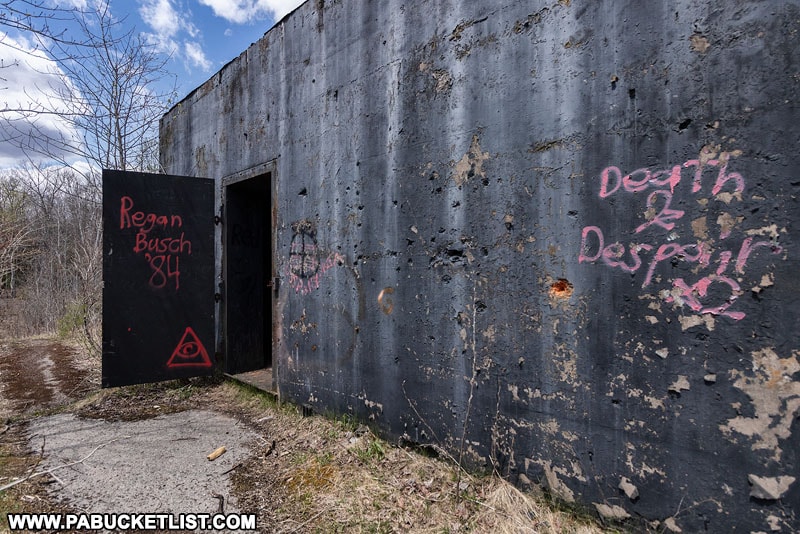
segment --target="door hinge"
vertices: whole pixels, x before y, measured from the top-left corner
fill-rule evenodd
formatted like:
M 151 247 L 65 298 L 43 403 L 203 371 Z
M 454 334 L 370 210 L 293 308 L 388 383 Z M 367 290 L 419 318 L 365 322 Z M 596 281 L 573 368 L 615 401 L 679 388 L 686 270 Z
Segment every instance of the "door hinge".
M 280 278 L 278 277 L 273 277 L 267 280 L 267 287 L 272 288 L 274 292 L 277 292 L 279 288 Z

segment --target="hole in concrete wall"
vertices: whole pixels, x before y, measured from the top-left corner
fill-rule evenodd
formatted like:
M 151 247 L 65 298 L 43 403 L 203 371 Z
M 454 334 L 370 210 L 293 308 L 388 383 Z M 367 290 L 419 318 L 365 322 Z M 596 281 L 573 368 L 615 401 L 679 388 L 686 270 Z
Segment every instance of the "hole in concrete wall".
M 568 280 L 561 278 L 563 279 L 559 279 L 551 285 L 549 293 L 552 298 L 561 299 L 569 299 L 572 295 L 574 291 L 574 286 Z
M 678 125 L 678 130 L 679 132 L 684 130 L 688 128 L 692 121 L 690 118 L 687 118 Z
M 307 190 L 308 189 L 304 188 L 299 192 L 299 196 L 306 196 L 307 194 Z
M 635 88 L 632 88 L 628 90 L 629 98 L 634 99 L 635 99 L 636 95 L 636 92 Z

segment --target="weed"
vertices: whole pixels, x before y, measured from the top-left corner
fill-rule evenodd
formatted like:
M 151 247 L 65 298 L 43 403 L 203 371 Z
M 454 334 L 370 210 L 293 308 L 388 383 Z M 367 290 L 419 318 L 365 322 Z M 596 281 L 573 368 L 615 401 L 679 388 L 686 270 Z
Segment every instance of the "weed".
M 185 400 L 189 399 L 196 392 L 196 388 L 194 388 L 191 384 L 183 387 L 181 387 L 177 390 L 176 395 L 178 399 Z
M 353 432 L 359 427 L 359 422 L 356 417 L 352 414 L 347 413 L 343 413 L 338 415 L 334 414 L 329 414 L 328 419 L 332 420 L 335 424 L 334 426 L 339 428 L 342 432 Z
M 385 450 L 379 440 L 372 437 L 366 447 L 360 448 L 357 452 L 357 456 L 362 462 L 379 461 L 385 458 Z
M 319 463 L 317 459 L 305 462 L 299 466 L 286 481 L 287 487 L 291 490 L 296 493 L 300 501 L 304 504 L 311 504 L 311 502 L 306 503 L 304 499 L 306 495 L 315 495 L 319 490 L 330 486 L 333 482 L 336 472 L 335 467 L 329 463 L 324 465 Z
M 87 312 L 87 305 L 79 303 L 72 303 L 67 306 L 66 312 L 57 320 L 57 334 L 60 339 L 68 338 L 83 328 Z

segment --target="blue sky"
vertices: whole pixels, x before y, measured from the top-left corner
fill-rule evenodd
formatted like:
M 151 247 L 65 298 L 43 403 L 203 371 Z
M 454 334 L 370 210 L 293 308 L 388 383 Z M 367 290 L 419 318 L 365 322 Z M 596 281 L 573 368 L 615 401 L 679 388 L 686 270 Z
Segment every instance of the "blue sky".
M 127 0 L 111 0 L 112 9 L 119 10 L 119 16 L 128 15 L 128 21 L 132 21 L 162 51 L 171 55 L 170 69 L 178 75 L 179 86 L 178 97 L 182 98 L 259 38 L 280 19 L 301 4 L 304 0 L 141 0 L 134 2 Z
M 181 100 L 231 60 L 239 55 L 252 43 L 256 41 L 278 21 L 301 4 L 304 0 L 46 0 L 64 7 L 74 6 L 85 7 L 96 2 L 108 1 L 112 15 L 142 35 L 167 59 L 166 69 L 175 76 L 174 80 L 165 80 L 165 88 L 158 88 L 159 93 L 172 87 L 172 81 L 177 83 L 176 99 Z M 47 74 L 56 68 L 43 53 L 34 51 L 35 45 L 32 36 L 10 31 L 0 23 L 0 54 L 0 109 L 31 109 L 25 102 L 42 101 L 52 102 L 59 84 L 52 75 Z M 9 143 L 0 142 L 0 169 L 14 167 L 24 162 L 25 158 L 20 151 Z M 38 131 L 68 131 L 77 138 L 78 134 L 53 115 L 37 117 Z M 57 100 L 51 109 L 58 108 Z

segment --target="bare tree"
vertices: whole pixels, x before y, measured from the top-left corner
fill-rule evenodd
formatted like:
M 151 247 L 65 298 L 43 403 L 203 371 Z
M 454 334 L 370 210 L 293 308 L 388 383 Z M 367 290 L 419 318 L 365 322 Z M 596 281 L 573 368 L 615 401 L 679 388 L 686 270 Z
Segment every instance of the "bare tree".
M 17 147 L 30 159 L 43 159 L 69 166 L 79 160 L 89 166 L 75 169 L 93 182 L 97 171 L 103 168 L 145 170 L 156 170 L 158 122 L 175 94 L 174 83 L 165 91 L 156 88 L 170 77 L 165 68 L 167 58 L 159 53 L 141 34 L 132 29 L 123 31 L 123 22 L 112 15 L 107 3 L 100 1 L 94 10 L 82 12 L 75 22 L 82 36 L 79 49 L 70 41 L 37 38 L 38 48 L 52 60 L 51 69 L 40 74 L 49 78 L 47 86 L 28 93 L 28 105 L 0 110 L 0 121 L 7 141 Z M 53 128 L 53 120 L 57 120 L 61 127 Z
M 57 18 L 36 27 L 32 34 L 36 44 L 33 50 L 37 57 L 47 56 L 49 66 L 39 72 L 48 82 L 28 91 L 26 104 L 0 108 L 0 140 L 11 144 L 24 155 L 29 163 L 9 174 L 27 199 L 27 227 L 34 230 L 26 237 L 35 252 L 24 268 L 15 270 L 24 282 L 25 320 L 37 330 L 61 330 L 63 326 L 82 327 L 86 340 L 97 350 L 101 296 L 102 236 L 100 170 L 104 168 L 158 171 L 158 122 L 174 94 L 174 79 L 171 89 L 157 90 L 159 83 L 167 81 L 166 59 L 135 30 L 124 30 L 123 21 L 115 18 L 104 0 L 95 0 L 92 9 L 64 11 L 62 23 L 72 25 L 69 33 L 56 29 Z M 4 23 L 2 18 L 9 5 L 45 6 L 44 0 L 0 2 L 0 28 Z M 16 11 L 16 25 L 32 23 Z
M 42 39 L 54 42 L 58 42 L 72 46 L 82 46 L 86 44 L 80 37 L 73 36 L 68 30 L 68 24 L 80 17 L 88 11 L 77 5 L 65 6 L 46 0 L 1 0 L 0 5 L 0 27 L 36 36 Z
M 81 50 L 90 47 L 91 43 L 86 41 L 85 36 L 73 34 L 70 29 L 75 21 L 83 17 L 88 12 L 77 4 L 66 6 L 47 0 L 1 0 L 0 5 L 0 47 L 10 48 L 16 52 L 29 55 L 38 53 L 38 42 L 59 43 L 70 46 L 73 50 L 73 56 Z M 21 46 L 18 41 L 7 36 L 9 31 L 32 37 L 37 45 L 33 49 Z M 18 65 L 18 60 L 14 59 L 10 61 L 0 57 L 0 70 L 10 68 Z M 1 81 L 6 81 L 4 77 L 0 77 Z
M 14 296 L 16 288 L 16 274 L 24 269 L 35 254 L 35 227 L 31 225 L 26 215 L 26 209 L 28 205 L 28 198 L 18 181 L 11 179 L 2 179 L 0 183 L 0 293 Z

